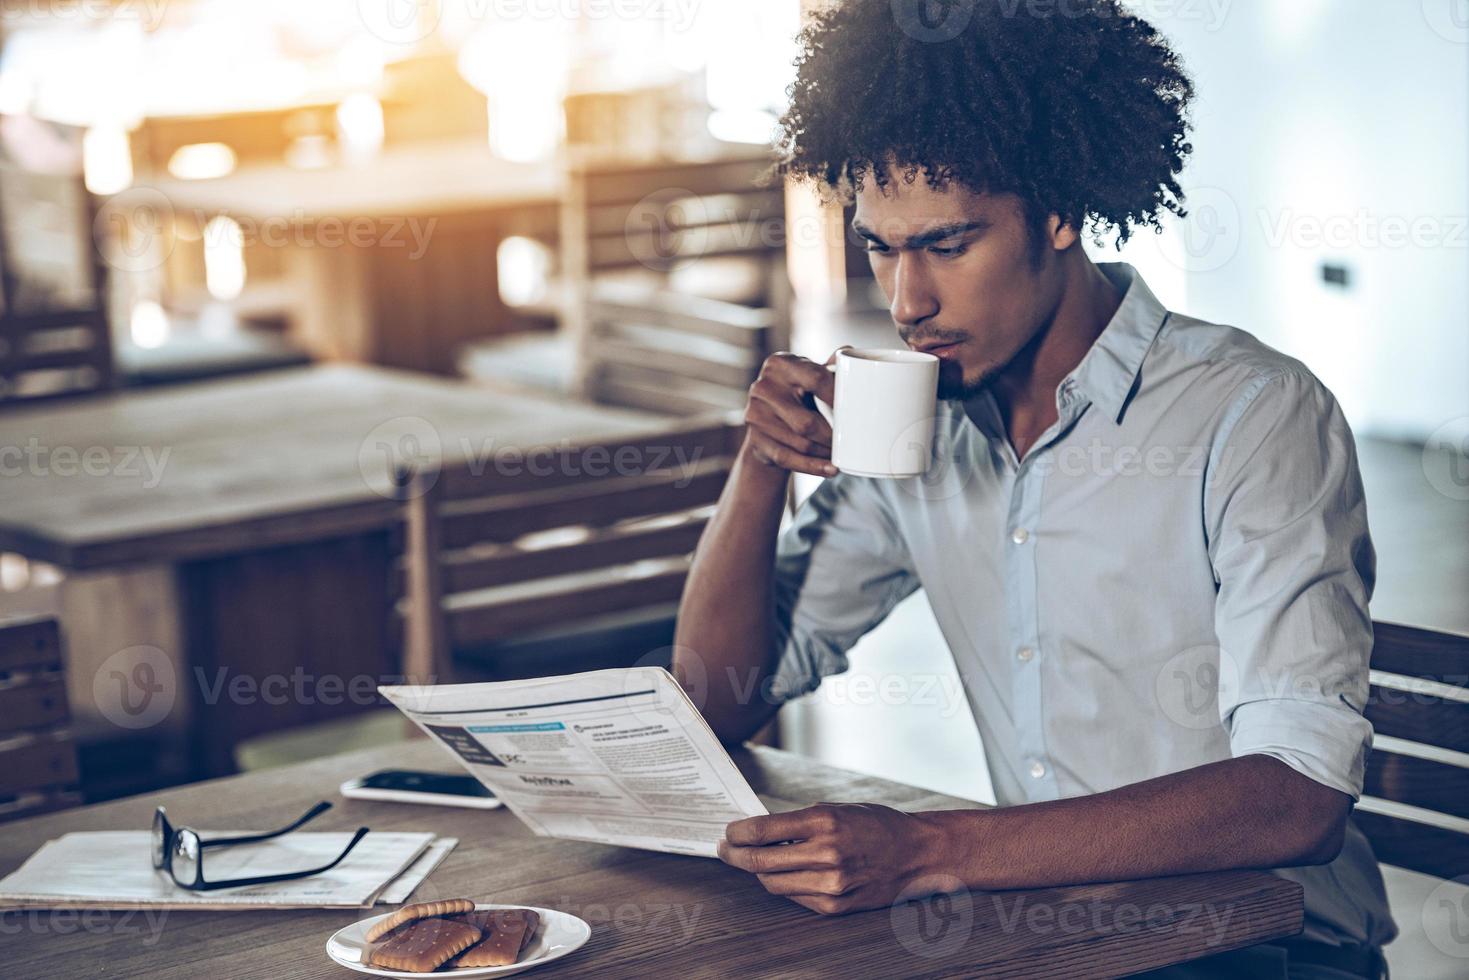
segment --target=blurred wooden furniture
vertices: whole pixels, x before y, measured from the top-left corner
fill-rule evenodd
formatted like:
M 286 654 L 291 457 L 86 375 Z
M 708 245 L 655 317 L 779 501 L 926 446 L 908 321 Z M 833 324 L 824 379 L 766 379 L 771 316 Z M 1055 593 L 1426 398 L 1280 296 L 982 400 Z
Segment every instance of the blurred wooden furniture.
M 1373 682 L 1366 714 L 1377 735 L 1404 741 L 1401 752 L 1379 745 L 1369 756 L 1363 797 L 1352 817 L 1369 839 L 1378 858 L 1384 863 L 1444 878 L 1469 875 L 1469 835 L 1424 821 L 1440 816 L 1469 819 L 1469 768 L 1455 763 L 1441 751 L 1469 754 L 1469 635 L 1445 633 L 1386 623 L 1374 623 Z M 1410 815 L 1381 801 L 1417 808 L 1419 813 Z
M 671 644 L 672 622 L 694 548 L 731 469 L 744 428 L 736 420 L 706 417 L 702 420 L 647 433 L 549 448 L 539 456 L 486 469 L 482 462 L 405 472 L 400 479 L 407 496 L 406 671 L 413 678 L 443 682 L 454 675 L 453 658 L 460 657 L 498 678 L 523 670 L 537 676 L 616 665 L 629 666 L 653 650 Z M 495 645 L 547 630 L 559 634 L 592 632 L 599 637 L 595 643 L 548 642 L 544 661 L 518 664 Z M 624 625 L 645 612 L 666 623 L 664 642 L 640 649 Z M 596 652 L 578 656 L 572 651 L 589 646 Z
M 181 619 L 184 649 L 166 651 L 179 661 L 181 711 L 192 710 L 196 769 L 205 773 L 231 770 L 233 743 L 247 736 L 375 707 L 376 699 L 339 686 L 360 678 L 369 693 L 379 680 L 401 676 L 392 618 L 392 582 L 401 506 L 396 502 L 393 474 L 407 459 L 486 460 L 503 451 L 659 431 L 668 425 L 663 418 L 371 368 L 330 365 L 214 382 L 118 393 L 69 404 L 0 413 L 0 446 L 72 447 L 82 454 L 98 446 L 105 466 L 48 466 L 49 455 L 5 481 L 5 506 L 0 509 L 0 547 L 74 571 L 166 565 L 174 568 L 176 615 Z M 94 660 L 143 641 L 114 633 L 68 637 L 73 647 L 95 645 Z M 284 678 L 286 694 L 259 685 Z M 229 684 L 244 684 L 246 696 L 231 695 Z M 90 700 L 90 678 L 79 694 Z M 296 695 L 298 674 L 307 694 Z
M 617 282 L 629 287 L 645 283 L 652 297 L 662 292 L 685 293 L 774 311 L 777 344 L 785 344 L 781 330 L 789 313 L 790 285 L 786 267 L 786 230 L 783 186 L 765 182 L 772 158 L 764 152 L 699 161 L 623 165 L 597 159 L 573 161 L 569 169 L 566 202 L 561 211 L 561 258 L 566 291 L 563 328 L 582 341 L 588 336 L 589 306 L 604 283 Z
M 160 178 L 151 186 L 165 196 L 172 211 L 164 231 L 178 261 L 202 262 L 178 238 L 195 237 L 216 216 L 230 217 L 242 227 L 249 293 L 264 279 L 290 322 L 290 337 L 320 359 L 363 362 L 446 374 L 453 372 L 456 352 L 464 344 L 519 328 L 520 322 L 499 296 L 498 259 L 501 242 L 514 235 L 555 242 L 562 179 L 555 166 L 509 162 L 492 156 L 486 144 L 454 142 L 390 149 L 363 165 L 301 170 L 281 165 L 243 167 L 225 178 L 188 181 Z M 197 270 L 181 278 L 198 282 Z
M 711 110 L 700 76 L 691 74 L 667 84 L 613 89 L 602 86 L 569 93 L 562 99 L 567 146 L 576 152 L 622 159 L 669 159 L 688 155 L 691 149 L 706 149 L 718 144 L 707 129 Z
M 76 789 L 78 774 L 75 747 L 68 727 L 69 715 L 60 634 L 56 620 L 43 618 L 0 622 L 0 821 L 74 806 L 82 801 Z
M 537 836 L 507 810 L 428 809 L 385 802 L 344 799 L 311 826 L 335 832 L 369 824 L 375 831 L 434 831 L 461 841 L 413 899 L 467 895 L 487 900 L 562 909 L 588 920 L 592 938 L 566 960 L 540 968 L 537 976 L 641 980 L 657 976 L 1112 977 L 1127 975 L 1296 934 L 1304 921 L 1301 886 L 1264 871 L 1236 871 L 1093 885 L 997 893 L 969 892 L 827 919 L 764 890 L 754 876 L 717 861 Z M 85 929 L 55 929 L 42 940 L 24 927 L 0 930 L 0 952 L 11 976 L 145 976 L 168 980 L 216 976 L 336 978 L 348 975 L 325 957 L 323 938 L 363 917 L 363 911 L 300 910 L 170 914 L 155 924 L 133 912 L 87 913 Z M 146 829 L 157 804 L 201 827 L 266 825 L 312 805 L 345 780 L 383 768 L 463 772 L 439 746 L 423 740 L 235 777 L 10 825 L 0 837 L 0 874 L 9 873 L 46 840 L 73 831 Z M 911 811 L 977 808 L 974 802 L 835 768 L 779 750 L 755 748 L 730 753 L 751 787 L 775 813 L 827 800 L 868 802 Z
M 0 125 L 0 247 L 0 403 L 97 391 L 111 386 L 113 366 L 111 337 L 106 307 L 107 275 L 98 250 L 93 247 L 94 204 L 83 183 L 80 156 L 80 132 L 22 117 L 2 117 Z M 59 149 L 54 156 L 23 160 L 9 144 L 23 140 L 53 140 Z M 74 142 L 75 158 L 68 156 Z
M 788 346 L 791 288 L 787 272 L 784 188 L 765 181 L 772 162 L 768 154 L 745 150 L 707 159 L 651 162 L 610 159 L 601 154 L 572 154 L 568 163 L 566 193 L 560 216 L 559 272 L 537 314 L 556 316 L 558 333 L 499 338 L 474 345 L 460 360 L 466 375 L 488 379 L 545 379 L 558 390 L 609 404 L 650 405 L 641 395 L 626 403 L 619 399 L 628 386 L 603 382 L 621 349 L 607 334 L 608 316 L 637 312 L 643 323 L 662 322 L 661 331 L 719 337 L 719 341 L 748 351 L 752 337 L 767 350 Z M 657 409 L 682 414 L 726 401 L 670 398 Z M 697 308 L 696 299 L 712 300 L 729 305 Z M 694 373 L 689 381 L 708 384 L 708 378 Z M 714 384 L 731 384 L 727 371 Z M 757 312 L 739 314 L 735 305 Z
M 686 416 L 712 410 L 741 410 L 766 358 L 776 350 L 777 325 L 774 311 L 688 296 L 664 294 L 655 304 L 633 298 L 621 301 L 605 291 L 586 303 L 587 335 L 583 345 L 584 391 L 593 401 Z

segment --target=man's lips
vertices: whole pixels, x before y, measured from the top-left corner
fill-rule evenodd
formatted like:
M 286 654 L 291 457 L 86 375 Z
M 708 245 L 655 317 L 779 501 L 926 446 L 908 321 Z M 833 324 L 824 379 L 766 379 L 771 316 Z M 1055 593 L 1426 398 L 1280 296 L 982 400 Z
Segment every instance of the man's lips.
M 965 341 L 934 343 L 913 347 L 914 351 L 932 354 L 939 357 L 943 357 L 957 352 L 957 350 Z

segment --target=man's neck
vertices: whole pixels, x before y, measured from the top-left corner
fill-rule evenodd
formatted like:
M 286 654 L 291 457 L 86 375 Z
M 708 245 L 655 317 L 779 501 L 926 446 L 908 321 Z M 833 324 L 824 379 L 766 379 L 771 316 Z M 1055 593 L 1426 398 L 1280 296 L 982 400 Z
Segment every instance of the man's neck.
M 1039 436 L 1057 420 L 1056 390 L 1061 381 L 1077 367 L 1114 316 L 1124 296 L 1089 258 L 1079 251 L 1069 264 L 1062 296 L 1050 323 L 1039 332 L 1036 338 L 991 385 L 1017 459 L 1022 457 Z

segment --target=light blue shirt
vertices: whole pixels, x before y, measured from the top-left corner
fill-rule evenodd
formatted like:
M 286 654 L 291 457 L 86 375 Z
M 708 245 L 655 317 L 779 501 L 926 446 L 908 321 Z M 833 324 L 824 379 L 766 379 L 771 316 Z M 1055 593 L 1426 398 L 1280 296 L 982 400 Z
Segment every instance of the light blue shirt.
M 984 744 L 998 802 L 1007 805 L 1082 796 L 1249 753 L 1266 755 L 1357 799 L 1373 731 L 1364 718 L 1372 631 L 1368 608 L 1375 562 L 1352 434 L 1333 396 L 1306 367 L 1239 330 L 1167 312 L 1131 265 L 1100 266 L 1125 297 L 1110 324 L 1056 392 L 1058 419 L 1017 462 L 992 393 L 938 405 L 933 467 L 924 478 L 879 480 L 842 475 L 822 482 L 781 538 L 776 567 L 777 640 L 783 650 L 774 681 L 779 698 L 803 694 L 848 666 L 847 651 L 903 599 L 923 587 L 951 652 Z M 1395 934 L 1377 864 L 1365 839 L 1353 825 L 1341 855 L 1329 865 L 1277 871 L 1306 887 L 1306 937 L 1329 942 L 1384 943 Z

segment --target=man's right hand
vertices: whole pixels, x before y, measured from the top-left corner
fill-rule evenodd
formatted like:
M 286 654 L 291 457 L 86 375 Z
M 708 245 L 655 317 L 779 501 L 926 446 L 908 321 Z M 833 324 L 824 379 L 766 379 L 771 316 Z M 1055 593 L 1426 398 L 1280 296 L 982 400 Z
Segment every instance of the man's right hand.
M 818 398 L 830 405 L 834 400 L 834 376 L 826 367 L 806 358 L 782 351 L 767 358 L 757 379 L 751 386 L 744 418 L 747 425 L 746 450 L 759 462 L 774 469 L 827 477 L 836 475 L 838 471 L 831 463 L 832 431 L 826 420 L 811 404 L 810 397 Z M 826 364 L 833 363 L 835 352 Z

